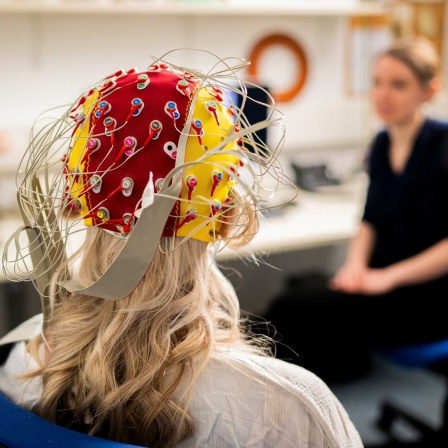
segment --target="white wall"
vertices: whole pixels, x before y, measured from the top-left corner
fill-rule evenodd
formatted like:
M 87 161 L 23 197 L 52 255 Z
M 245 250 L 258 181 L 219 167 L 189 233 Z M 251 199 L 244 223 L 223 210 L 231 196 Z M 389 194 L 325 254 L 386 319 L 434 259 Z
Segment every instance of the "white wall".
M 149 64 L 151 54 L 157 56 L 175 48 L 199 48 L 213 52 L 222 57 L 234 56 L 248 59 L 251 49 L 258 40 L 270 33 L 286 33 L 301 43 L 308 57 L 309 65 L 309 78 L 300 95 L 290 102 L 278 104 L 285 114 L 286 136 L 285 151 L 320 149 L 346 148 L 364 150 L 372 134 L 373 119 L 367 99 L 347 96 L 345 86 L 347 49 L 346 18 L 334 16 L 251 16 L 219 15 L 197 16 L 134 14 L 26 14 L 0 13 L 0 139 L 9 142 L 9 151 L 2 154 L 0 141 L 0 174 L 13 173 L 28 142 L 28 132 L 38 114 L 49 108 L 72 102 L 94 82 L 120 68 L 137 67 L 142 70 Z M 267 78 L 288 82 L 296 66 L 284 56 L 279 55 L 280 64 L 262 65 L 267 71 Z M 195 67 L 209 68 L 210 60 L 191 51 L 177 57 L 176 62 Z M 436 115 L 448 117 L 446 88 L 430 110 Z M 0 198 L 0 208 L 10 195 L 4 193 Z M 12 184 L 0 182 L 2 191 Z M 448 45 L 445 45 L 445 57 L 448 53 Z
M 135 15 L 33 14 L 4 14 L 0 18 L 0 128 L 11 133 L 15 154 L 21 153 L 24 142 L 24 135 L 40 112 L 51 107 L 71 102 L 93 82 L 118 69 L 136 66 L 141 69 L 148 66 L 150 53 L 157 56 L 169 50 L 182 47 L 206 49 L 222 57 L 233 56 L 247 58 L 254 43 L 267 34 L 277 32 L 287 33 L 299 41 L 308 55 L 309 63 L 309 77 L 302 93 L 291 102 L 278 104 L 285 113 L 286 135 L 286 149 L 306 149 L 317 146 L 336 146 L 361 143 L 365 133 L 367 113 L 366 102 L 347 97 L 344 92 L 344 41 L 345 19 L 336 17 L 262 17 L 204 16 L 196 17 Z M 286 81 L 294 65 L 283 57 L 284 67 L 273 67 L 270 75 Z M 205 64 L 205 59 L 192 53 L 179 62 L 192 66 Z M 8 158 L 3 164 L 14 163 Z

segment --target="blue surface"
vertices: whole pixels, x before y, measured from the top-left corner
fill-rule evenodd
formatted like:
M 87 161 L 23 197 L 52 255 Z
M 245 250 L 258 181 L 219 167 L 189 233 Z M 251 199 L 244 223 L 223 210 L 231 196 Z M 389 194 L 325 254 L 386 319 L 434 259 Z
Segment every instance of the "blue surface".
M 448 339 L 429 343 L 389 348 L 381 350 L 381 354 L 393 362 L 406 367 L 424 367 L 431 364 L 448 358 Z
M 7 448 L 48 448 L 52 447 L 63 448 L 136 448 L 136 446 L 111 441 L 96 437 L 86 435 L 54 424 L 18 406 L 12 402 L 0 392 L 0 446 Z

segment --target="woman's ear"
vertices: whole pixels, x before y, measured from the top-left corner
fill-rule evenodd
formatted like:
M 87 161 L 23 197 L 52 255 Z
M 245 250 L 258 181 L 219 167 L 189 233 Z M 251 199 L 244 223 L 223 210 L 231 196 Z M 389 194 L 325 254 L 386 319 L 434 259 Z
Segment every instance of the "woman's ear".
M 430 101 L 433 97 L 441 88 L 441 82 L 439 78 L 433 78 L 428 84 L 426 88 L 424 89 L 425 91 L 424 95 L 425 97 L 425 101 Z

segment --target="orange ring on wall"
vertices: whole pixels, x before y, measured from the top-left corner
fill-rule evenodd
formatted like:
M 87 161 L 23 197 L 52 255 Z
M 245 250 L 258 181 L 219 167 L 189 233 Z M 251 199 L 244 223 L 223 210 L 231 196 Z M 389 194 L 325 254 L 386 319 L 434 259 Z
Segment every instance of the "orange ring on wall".
M 284 47 L 293 54 L 298 68 L 298 75 L 294 82 L 291 86 L 284 90 L 273 92 L 271 94 L 276 102 L 286 102 L 292 100 L 295 96 L 299 94 L 303 87 L 307 78 L 308 72 L 308 65 L 305 53 L 300 45 L 293 39 L 287 35 L 279 34 L 273 34 L 261 39 L 254 47 L 250 55 L 249 60 L 251 63 L 248 67 L 248 73 L 254 83 L 260 83 L 257 81 L 259 73 L 259 64 L 261 56 L 269 47 L 276 45 L 280 45 Z

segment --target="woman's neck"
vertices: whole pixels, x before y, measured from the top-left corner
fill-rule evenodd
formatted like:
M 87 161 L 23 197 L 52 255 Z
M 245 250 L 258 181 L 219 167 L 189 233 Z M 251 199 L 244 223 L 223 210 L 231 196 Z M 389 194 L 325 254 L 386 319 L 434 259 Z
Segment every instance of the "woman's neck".
M 421 111 L 417 111 L 411 119 L 405 122 L 389 125 L 388 130 L 393 146 L 398 147 L 410 147 L 415 137 L 419 131 L 423 123 L 425 118 Z
M 390 143 L 389 156 L 390 165 L 393 172 L 400 174 L 404 171 L 412 150 L 414 141 L 424 121 L 424 115 L 420 112 L 414 115 L 411 120 L 402 123 L 389 126 Z

